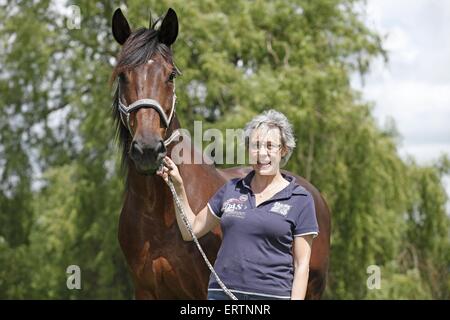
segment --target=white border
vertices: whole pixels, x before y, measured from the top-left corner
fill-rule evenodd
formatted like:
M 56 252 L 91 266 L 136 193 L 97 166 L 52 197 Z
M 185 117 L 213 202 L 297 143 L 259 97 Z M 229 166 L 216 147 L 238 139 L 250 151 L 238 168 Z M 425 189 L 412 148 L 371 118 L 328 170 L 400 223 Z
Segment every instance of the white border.
M 217 219 L 222 219 L 216 214 L 215 213 L 212 209 L 208 201 L 207 205 L 210 211 Z
M 296 234 L 293 236 L 295 237 L 308 235 L 312 235 L 311 234 L 315 236 L 312 238 L 316 238 L 318 236 L 318 232 L 306 232 L 308 233 Z

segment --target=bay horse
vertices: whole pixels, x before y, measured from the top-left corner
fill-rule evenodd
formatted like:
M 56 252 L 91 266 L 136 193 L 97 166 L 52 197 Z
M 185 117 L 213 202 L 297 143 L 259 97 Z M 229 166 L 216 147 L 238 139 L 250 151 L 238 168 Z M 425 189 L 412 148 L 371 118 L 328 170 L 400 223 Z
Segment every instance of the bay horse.
M 180 73 L 174 64 L 171 47 L 178 35 L 178 19 L 174 9 L 169 9 L 163 18 L 154 23 L 150 22 L 149 28 L 140 28 L 133 32 L 121 10 L 117 9 L 114 13 L 112 21 L 112 31 L 115 39 L 122 47 L 110 81 L 118 81 L 113 104 L 113 115 L 117 129 L 117 138 L 122 151 L 122 167 L 126 174 L 123 208 L 120 215 L 118 237 L 120 245 L 132 275 L 136 299 L 206 299 L 210 272 L 193 242 L 184 242 L 177 226 L 173 201 L 170 191 L 163 179 L 155 174 L 166 154 L 170 156 L 174 145 L 165 146 L 164 140 L 181 127 L 175 110 L 175 87 L 174 78 Z M 329 261 L 330 239 L 330 211 L 324 199 L 315 187 L 303 178 L 294 175 L 299 183 L 313 195 L 320 233 L 313 243 L 307 292 L 307 299 L 319 299 L 325 288 Z M 200 164 L 180 164 L 179 169 L 184 181 L 190 204 L 194 212 L 200 211 L 215 192 L 231 178 L 242 177 L 249 172 L 251 168 L 239 167 L 222 170 L 216 169 L 214 165 Z M 201 238 L 200 242 L 209 259 L 213 264 L 221 242 L 220 226 Z M 188 138 L 179 143 L 193 144 Z M 202 152 L 192 146 L 192 153 Z

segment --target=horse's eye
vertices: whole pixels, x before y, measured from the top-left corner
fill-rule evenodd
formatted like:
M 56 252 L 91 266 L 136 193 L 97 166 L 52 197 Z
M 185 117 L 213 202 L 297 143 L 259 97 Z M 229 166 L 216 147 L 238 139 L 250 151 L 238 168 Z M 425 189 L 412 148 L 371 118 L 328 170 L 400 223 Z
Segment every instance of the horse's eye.
M 119 74 L 118 76 L 120 81 L 127 82 L 127 78 L 125 74 L 123 73 L 119 73 Z
M 177 74 L 176 71 L 172 71 L 172 72 L 169 76 L 169 77 L 168 81 L 170 82 L 174 82 L 173 81 L 175 78 Z

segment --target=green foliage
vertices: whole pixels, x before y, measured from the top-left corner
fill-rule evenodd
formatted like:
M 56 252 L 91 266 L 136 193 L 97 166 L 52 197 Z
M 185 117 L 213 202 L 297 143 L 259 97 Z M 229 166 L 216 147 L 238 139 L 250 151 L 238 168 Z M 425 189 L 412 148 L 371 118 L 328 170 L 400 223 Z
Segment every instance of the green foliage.
M 398 158 L 396 127 L 379 128 L 372 117 L 371 108 L 350 86 L 350 75 L 358 71 L 363 78 L 375 56 L 385 56 L 380 36 L 365 26 L 359 13 L 364 2 L 353 0 L 230 1 L 226 0 L 170 1 L 129 0 L 126 15 L 133 28 L 149 25 L 148 14 L 152 10 L 154 16 L 163 14 L 170 6 L 176 10 L 180 21 L 180 34 L 174 46 L 175 62 L 184 74 L 177 80 L 178 114 L 183 126 L 192 129 L 193 120 L 205 120 L 204 127 L 240 128 L 254 115 L 268 108 L 275 108 L 285 113 L 294 125 L 298 142 L 287 168 L 309 179 L 324 195 L 332 210 L 332 247 L 330 272 L 326 297 L 336 299 L 395 299 L 450 298 L 449 267 L 450 263 L 449 218 L 445 211 L 447 198 L 442 185 L 443 176 L 450 172 L 450 160 L 443 156 L 435 165 L 426 167 Z M 119 2 L 76 0 L 82 15 L 80 29 L 68 29 L 68 20 L 52 1 L 15 1 L 0 4 L 0 112 L 5 116 L 0 117 L 0 298 L 132 299 L 132 285 L 117 239 L 118 216 L 122 205 L 123 177 L 119 174 L 118 155 L 110 113 L 112 94 L 108 82 L 119 47 L 112 38 L 110 20 Z M 80 266 L 82 273 L 82 290 L 68 290 L 66 268 L 73 264 Z M 381 290 L 368 290 L 366 284 L 368 265 L 378 265 L 381 269 Z
M 403 271 L 398 269 L 395 262 L 391 263 L 388 263 L 382 270 L 381 288 L 377 289 L 369 290 L 367 297 L 369 299 L 429 299 L 432 297 L 432 293 L 421 278 L 420 271 L 417 269 L 411 269 Z

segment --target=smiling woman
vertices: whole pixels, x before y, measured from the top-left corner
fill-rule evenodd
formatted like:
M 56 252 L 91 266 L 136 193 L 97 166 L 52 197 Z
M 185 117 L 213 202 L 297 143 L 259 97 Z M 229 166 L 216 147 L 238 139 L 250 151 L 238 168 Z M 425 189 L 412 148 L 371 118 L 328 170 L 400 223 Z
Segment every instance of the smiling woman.
M 313 197 L 307 190 L 295 182 L 295 178 L 288 174 L 281 173 L 280 166 L 286 164 L 295 146 L 292 126 L 284 115 L 274 110 L 269 110 L 251 120 L 246 126 L 245 131 L 253 170 L 243 178 L 232 179 L 219 189 L 200 213 L 196 217 L 190 207 L 184 188 L 184 183 L 174 162 L 168 156 L 164 160 L 164 166 L 159 173 L 167 183 L 170 174 L 195 235 L 201 237 L 220 224 L 223 234 L 222 244 L 215 263 L 215 270 L 231 292 L 243 299 L 304 299 L 306 295 L 313 238 L 317 236 L 319 231 Z M 218 280 L 211 274 L 208 291 L 208 299 L 215 300 L 230 299 L 222 290 Z M 177 221 L 184 240 L 192 240 L 192 236 L 178 212 Z

